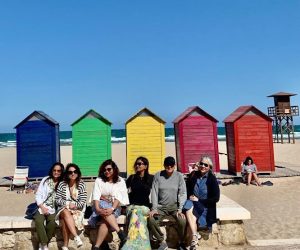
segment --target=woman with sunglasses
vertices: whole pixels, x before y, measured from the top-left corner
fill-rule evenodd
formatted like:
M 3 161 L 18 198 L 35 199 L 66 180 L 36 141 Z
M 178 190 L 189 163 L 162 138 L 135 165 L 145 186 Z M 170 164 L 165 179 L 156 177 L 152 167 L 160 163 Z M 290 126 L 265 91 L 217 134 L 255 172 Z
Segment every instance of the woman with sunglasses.
M 57 191 L 56 199 L 56 203 L 58 207 L 58 212 L 56 218 L 61 225 L 63 237 L 63 245 L 62 250 L 68 250 L 69 238 L 73 236 L 77 247 L 84 245 L 77 233 L 77 230 L 83 230 L 83 225 L 84 211 L 86 203 L 87 197 L 86 185 L 81 179 L 81 173 L 80 169 L 77 165 L 73 163 L 69 163 L 66 168 L 66 171 L 64 177 L 64 181 L 59 184 Z
M 129 176 L 129 177 L 126 181 L 126 185 L 128 189 L 130 205 L 127 209 L 127 221 L 129 221 L 128 226 L 128 238 L 122 250 L 140 250 L 142 245 L 144 250 L 151 250 L 150 242 L 149 237 L 149 232 L 147 226 L 147 217 L 150 211 L 151 206 L 149 197 L 151 190 L 153 179 L 153 175 L 149 174 L 149 162 L 147 158 L 140 156 L 135 161 L 134 166 L 135 174 Z
M 187 189 L 188 199 L 185 204 L 184 208 L 189 227 L 192 233 L 192 239 L 190 247 L 190 250 L 193 250 L 197 248 L 198 242 L 200 236 L 197 232 L 198 227 L 203 228 L 207 228 L 211 231 L 212 224 L 216 222 L 216 204 L 219 200 L 220 196 L 220 191 L 218 183 L 216 178 L 212 171 L 213 164 L 211 158 L 208 156 L 203 156 L 198 164 L 197 162 L 198 170 L 199 171 L 195 171 L 187 181 Z
M 35 196 L 36 202 L 39 208 L 34 217 L 35 225 L 39 241 L 39 250 L 48 250 L 48 244 L 53 236 L 56 228 L 55 217 L 56 212 L 55 207 L 55 198 L 56 192 L 58 185 L 62 180 L 64 168 L 64 164 L 57 162 L 52 165 L 49 171 L 48 176 L 44 177 L 41 182 L 39 186 Z
M 116 219 L 121 213 L 121 205 L 123 206 L 129 204 L 129 203 L 126 185 L 124 179 L 119 176 L 119 170 L 115 162 L 110 159 L 103 162 L 100 167 L 98 177 L 95 182 L 92 194 L 93 212 L 89 220 L 89 224 L 93 226 L 100 224 L 98 230 L 95 244 L 93 248 L 95 250 L 99 250 L 104 241 L 108 234 L 110 229 L 116 231 L 119 237 L 121 242 L 121 246 L 125 243 L 126 239 L 126 235 L 124 233 L 119 227 Z M 107 245 L 107 242 L 104 243 Z

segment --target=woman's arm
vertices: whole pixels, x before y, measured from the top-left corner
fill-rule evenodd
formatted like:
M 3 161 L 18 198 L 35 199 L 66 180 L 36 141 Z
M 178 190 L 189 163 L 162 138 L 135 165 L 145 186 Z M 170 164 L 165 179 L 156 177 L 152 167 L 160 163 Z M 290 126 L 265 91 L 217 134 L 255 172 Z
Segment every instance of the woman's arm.
M 78 196 L 76 201 L 75 204 L 77 208 L 77 209 L 82 210 L 86 204 L 87 199 L 87 195 L 86 186 L 84 182 L 82 181 L 80 181 L 78 188 Z
M 65 182 L 60 182 L 60 183 L 57 189 L 56 194 L 55 201 L 59 208 L 60 207 L 66 206 L 66 186 Z

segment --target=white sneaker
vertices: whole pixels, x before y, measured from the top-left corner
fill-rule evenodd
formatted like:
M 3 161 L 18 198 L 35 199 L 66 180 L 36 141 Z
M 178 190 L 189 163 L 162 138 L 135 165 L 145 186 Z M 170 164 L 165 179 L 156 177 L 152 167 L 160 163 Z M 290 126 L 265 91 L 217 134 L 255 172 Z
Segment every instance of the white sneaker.
M 75 236 L 74 239 L 75 242 L 77 247 L 79 247 L 83 245 L 83 243 L 79 236 Z
M 64 250 L 69 250 L 68 247 L 64 246 L 63 245 L 61 249 Z

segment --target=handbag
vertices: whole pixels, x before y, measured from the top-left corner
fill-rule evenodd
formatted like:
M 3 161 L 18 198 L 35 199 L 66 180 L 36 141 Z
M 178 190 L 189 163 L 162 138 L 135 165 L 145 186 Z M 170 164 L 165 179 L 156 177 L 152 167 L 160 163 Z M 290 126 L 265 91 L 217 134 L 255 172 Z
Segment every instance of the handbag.
M 39 207 L 38 206 L 36 202 L 29 204 L 27 207 L 25 214 L 26 214 L 25 218 L 28 219 L 33 219 L 34 216 L 38 210 Z
M 39 208 L 36 202 L 29 204 L 26 209 L 25 214 L 26 214 L 25 218 L 28 219 L 32 220 L 34 216 L 38 210 Z M 54 192 L 54 191 L 50 193 L 49 193 L 46 199 L 42 204 L 44 204 L 48 199 Z

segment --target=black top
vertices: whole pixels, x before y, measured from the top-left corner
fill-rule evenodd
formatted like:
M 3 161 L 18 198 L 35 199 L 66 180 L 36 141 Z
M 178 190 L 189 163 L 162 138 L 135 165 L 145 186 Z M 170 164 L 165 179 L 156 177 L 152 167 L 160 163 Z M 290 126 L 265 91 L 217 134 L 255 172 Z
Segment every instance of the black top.
M 129 200 L 131 205 L 142 205 L 151 208 L 149 197 L 151 190 L 153 179 L 153 175 L 148 174 L 147 176 L 141 177 L 138 175 L 134 174 L 129 176 L 126 181 L 126 185 L 129 190 Z
M 206 217 L 208 225 L 211 225 L 216 222 L 216 203 L 219 201 L 220 197 L 220 191 L 219 187 L 218 182 L 214 174 L 210 171 L 209 170 L 206 183 L 207 187 L 207 199 L 199 199 L 199 203 L 200 202 L 208 209 L 207 213 L 207 217 Z M 194 187 L 197 182 L 197 179 L 201 177 L 199 171 L 195 171 L 192 175 L 191 174 L 187 180 L 187 189 L 188 199 L 192 194 L 193 196 Z

